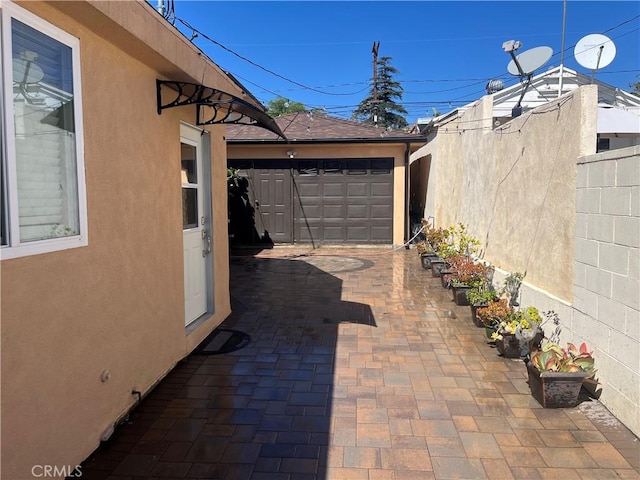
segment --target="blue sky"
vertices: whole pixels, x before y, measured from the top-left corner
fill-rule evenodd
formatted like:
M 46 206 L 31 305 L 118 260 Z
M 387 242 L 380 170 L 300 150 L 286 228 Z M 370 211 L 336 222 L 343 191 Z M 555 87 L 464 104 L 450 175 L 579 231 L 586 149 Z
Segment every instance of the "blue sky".
M 501 47 L 506 40 L 518 40 L 523 43 L 519 53 L 538 46 L 549 46 L 555 51 L 550 61 L 536 73 L 560 64 L 564 5 L 562 0 L 534 1 L 354 1 L 192 1 L 174 0 L 175 24 L 189 39 L 194 32 L 184 22 L 201 33 L 192 41 L 223 69 L 230 72 L 264 104 L 280 96 L 302 103 L 309 107 L 324 107 L 329 115 L 347 118 L 371 89 L 373 42 L 380 42 L 379 56 L 392 57 L 391 63 L 398 71 L 396 78 L 404 89 L 402 104 L 408 112 L 407 119 L 411 124 L 419 117 L 431 116 L 434 109 L 442 113 L 481 97 L 488 80 L 500 78 L 508 86 L 518 82 L 518 78 L 506 72 L 510 58 Z M 602 33 L 614 41 L 617 53 L 612 63 L 595 74 L 597 79 L 629 91 L 629 83 L 640 79 L 640 1 L 577 1 L 567 0 L 564 65 L 583 73 L 592 74 L 574 60 L 574 46 L 585 34 Z

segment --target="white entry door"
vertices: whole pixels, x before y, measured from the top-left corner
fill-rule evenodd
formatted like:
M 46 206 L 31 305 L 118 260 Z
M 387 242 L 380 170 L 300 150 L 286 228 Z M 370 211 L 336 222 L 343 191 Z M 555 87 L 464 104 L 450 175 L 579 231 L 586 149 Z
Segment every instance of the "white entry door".
M 205 212 L 204 202 L 207 185 L 203 173 L 202 137 L 200 131 L 186 125 L 181 125 L 181 165 L 183 232 L 184 273 L 185 321 L 186 326 L 207 312 L 207 264 L 210 260 L 211 246 L 211 240 L 210 223 Z

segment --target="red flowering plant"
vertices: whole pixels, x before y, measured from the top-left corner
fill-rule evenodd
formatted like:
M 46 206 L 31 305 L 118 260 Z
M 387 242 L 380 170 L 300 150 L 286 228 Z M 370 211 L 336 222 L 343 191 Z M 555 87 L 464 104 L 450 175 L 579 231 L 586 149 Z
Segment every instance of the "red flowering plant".
M 446 279 L 451 285 L 458 286 L 462 286 L 479 287 L 486 283 L 488 268 L 485 264 L 474 262 L 472 258 L 464 255 L 456 255 L 446 259 L 450 266 L 449 269 L 451 273 L 446 275 L 450 276 Z
M 514 310 L 508 303 L 508 301 L 505 297 L 498 300 L 489 302 L 487 307 L 478 308 L 477 314 L 484 324 L 486 326 L 496 328 L 500 323 L 505 322 L 513 315 Z

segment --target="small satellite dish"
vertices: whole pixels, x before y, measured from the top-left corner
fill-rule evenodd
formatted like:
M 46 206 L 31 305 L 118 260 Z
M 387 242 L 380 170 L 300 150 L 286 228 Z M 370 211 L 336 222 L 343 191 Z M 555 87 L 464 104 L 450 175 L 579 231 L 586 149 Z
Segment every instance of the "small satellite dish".
M 582 66 L 593 71 L 606 67 L 612 62 L 616 54 L 616 47 L 612 40 L 604 35 L 598 34 L 590 34 L 579 40 L 574 49 L 574 55 L 577 62 Z
M 495 93 L 504 89 L 504 82 L 500 79 L 492 79 L 487 83 L 486 88 L 487 94 L 491 94 Z
M 37 65 L 32 61 L 18 58 L 13 58 L 13 76 L 14 82 L 23 84 L 35 84 L 41 81 L 44 76 L 44 73 L 41 67 Z
M 547 63 L 553 54 L 552 47 L 542 46 L 530 49 L 516 56 L 517 62 L 512 59 L 509 63 L 507 67 L 508 72 L 517 76 L 529 75 Z M 519 63 L 522 72 L 517 68 Z

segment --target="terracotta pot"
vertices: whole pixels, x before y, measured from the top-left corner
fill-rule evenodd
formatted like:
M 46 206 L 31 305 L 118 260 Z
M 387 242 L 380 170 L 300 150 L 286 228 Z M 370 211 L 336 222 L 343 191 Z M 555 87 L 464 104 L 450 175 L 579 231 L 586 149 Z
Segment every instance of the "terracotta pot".
M 590 375 L 586 372 L 541 372 L 530 363 L 527 363 L 528 376 L 530 389 L 533 397 L 545 408 L 571 408 L 576 406 L 584 379 Z

